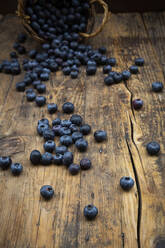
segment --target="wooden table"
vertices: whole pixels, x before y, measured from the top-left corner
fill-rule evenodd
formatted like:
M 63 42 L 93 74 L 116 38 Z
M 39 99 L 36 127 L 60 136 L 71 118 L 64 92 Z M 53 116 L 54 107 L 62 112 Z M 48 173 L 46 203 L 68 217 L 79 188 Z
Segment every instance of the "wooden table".
M 0 73 L 0 155 L 11 155 L 13 162 L 21 162 L 25 169 L 20 177 L 13 177 L 9 171 L 0 171 L 0 248 L 102 248 L 106 247 L 121 248 L 165 248 L 165 126 L 164 122 L 165 116 L 165 92 L 156 94 L 151 91 L 151 83 L 156 80 L 164 82 L 165 64 L 165 13 L 131 14 L 120 14 L 112 15 L 105 27 L 103 32 L 87 42 L 96 48 L 101 45 L 108 47 L 108 56 L 116 56 L 118 63 L 116 70 L 122 71 L 133 64 L 135 58 L 141 56 L 145 59 L 145 66 L 141 68 L 139 75 L 133 75 L 127 83 L 123 83 L 110 87 L 106 87 L 103 82 L 104 76 L 99 68 L 96 76 L 87 77 L 83 69 L 78 79 L 72 80 L 59 72 L 51 76 L 51 80 L 47 84 L 47 102 L 54 102 L 58 104 L 60 111 L 64 101 L 72 101 L 75 105 L 75 113 L 81 114 L 86 122 L 92 126 L 93 131 L 100 129 L 106 129 L 109 141 L 99 144 L 94 143 L 93 135 L 88 135 L 89 149 L 85 154 L 75 152 L 75 162 L 79 163 L 80 159 L 86 156 L 92 160 L 93 168 L 89 171 L 82 171 L 78 176 L 71 176 L 63 166 L 59 167 L 53 165 L 49 167 L 39 166 L 32 166 L 29 160 L 29 154 L 34 149 L 38 149 L 43 152 L 43 139 L 37 135 L 36 128 L 37 122 L 41 117 L 46 117 L 50 120 L 54 119 L 56 115 L 50 116 L 47 112 L 46 106 L 42 108 L 37 107 L 34 103 L 27 103 L 24 93 L 15 92 L 15 83 L 23 79 L 23 75 L 14 77 Z M 1 19 L 0 28 L 0 49 L 1 59 L 7 58 L 17 35 L 22 29 L 16 16 L 7 16 Z M 85 220 L 83 213 L 84 206 L 90 203 L 95 204 L 99 210 L 99 214 L 95 221 L 90 222 Z M 51 184 L 55 190 L 55 196 L 51 201 L 47 202 L 40 198 L 39 188 L 45 184 Z M 122 176 L 130 176 L 135 179 L 135 187 L 127 194 L 120 189 L 119 181 Z M 159 156 L 149 156 L 146 152 L 146 144 L 153 140 L 159 142 L 161 146 L 161 152 Z M 131 101 L 136 98 L 144 99 L 144 108 L 139 111 L 134 111 L 131 107 Z M 33 48 L 37 44 L 30 39 L 27 43 L 27 48 Z M 97 23 L 100 23 L 100 16 L 97 16 Z M 61 114 L 62 119 L 68 117 L 65 115 Z

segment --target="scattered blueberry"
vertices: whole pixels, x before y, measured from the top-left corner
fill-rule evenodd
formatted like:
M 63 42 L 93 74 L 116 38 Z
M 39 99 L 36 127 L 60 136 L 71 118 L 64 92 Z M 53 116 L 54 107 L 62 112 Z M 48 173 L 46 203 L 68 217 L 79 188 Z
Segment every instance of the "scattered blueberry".
M 146 148 L 149 155 L 157 155 L 160 151 L 160 145 L 156 142 L 151 142 L 147 144 Z
M 82 117 L 79 115 L 75 114 L 71 116 L 70 121 L 74 124 L 78 126 L 80 126 L 82 123 Z
M 134 100 L 133 100 L 132 104 L 135 110 L 137 110 L 141 109 L 143 105 L 143 101 L 140 99 L 136 99 Z
M 45 105 L 46 103 L 46 98 L 43 96 L 37 96 L 35 100 L 36 104 L 40 107 Z
M 53 163 L 56 165 L 62 165 L 63 163 L 63 155 L 58 153 L 57 154 L 53 156 Z
M 63 135 L 65 136 L 61 136 L 60 139 L 60 143 L 63 145 L 68 147 L 68 146 L 72 145 L 73 141 L 71 136 L 67 135 Z
M 91 131 L 91 126 L 87 124 L 85 124 L 80 127 L 80 132 L 84 135 L 88 135 Z
M 48 152 L 52 153 L 55 149 L 55 142 L 53 140 L 49 140 L 44 143 L 44 148 L 46 152 Z
M 52 198 L 54 194 L 54 190 L 53 190 L 52 186 L 48 185 L 45 185 L 41 187 L 40 192 L 41 196 L 46 200 L 48 200 Z
M 138 67 L 139 66 L 133 65 L 132 67 L 131 65 L 129 69 L 132 74 L 137 74 L 139 72 Z
M 74 112 L 74 107 L 73 103 L 67 102 L 63 104 L 62 108 L 63 112 L 69 114 Z
M 40 164 L 41 160 L 41 155 L 40 151 L 37 150 L 33 150 L 30 155 L 30 160 L 33 165 L 37 165 Z
M 45 153 L 41 155 L 41 164 L 44 165 L 51 165 L 53 160 L 53 157 L 51 153 L 47 152 L 45 152 Z
M 2 156 L 1 158 L 0 156 L 0 168 L 3 170 L 7 170 L 10 166 L 12 163 L 12 162 L 11 158 L 6 156 Z
M 82 139 L 78 139 L 75 143 L 76 148 L 81 152 L 85 152 L 87 150 L 88 144 L 88 143 L 85 139 L 81 138 Z
M 48 111 L 50 114 L 54 114 L 57 110 L 58 108 L 57 104 L 53 103 L 49 104 L 47 106 Z
M 55 136 L 53 130 L 47 129 L 46 128 L 43 132 L 43 136 L 45 140 L 46 141 L 50 140 L 54 140 Z
M 114 84 L 114 80 L 113 77 L 109 76 L 108 76 L 104 78 L 104 83 L 108 86 L 113 85 Z
M 124 80 L 128 80 L 129 79 L 131 75 L 130 71 L 129 71 L 126 70 L 122 72 L 123 81 Z
M 107 135 L 106 131 L 101 130 L 97 130 L 96 132 L 95 130 L 94 137 L 97 142 L 101 142 L 107 139 Z
M 92 220 L 95 219 L 98 214 L 98 210 L 95 206 L 90 204 L 91 205 L 87 205 L 84 209 L 84 215 L 88 220 Z
M 63 164 L 67 166 L 68 166 L 73 163 L 73 153 L 68 151 L 64 153 L 63 158 Z
M 77 175 L 78 174 L 80 170 L 80 166 L 77 164 L 70 164 L 68 169 L 69 169 L 70 174 L 75 175 Z
M 82 170 L 86 170 L 90 169 L 92 164 L 91 165 L 91 161 L 87 158 L 83 158 L 80 162 L 80 166 Z
M 143 66 L 144 64 L 144 59 L 142 58 L 136 58 L 135 61 L 135 65 L 139 66 Z
M 134 180 L 130 177 L 122 177 L 120 180 L 120 186 L 121 186 L 123 190 L 128 191 L 134 186 Z
M 152 91 L 157 92 L 161 92 L 163 90 L 163 86 L 162 82 L 153 82 L 152 85 Z
M 14 163 L 12 164 L 11 165 L 11 170 L 12 174 L 16 176 L 20 175 L 23 170 L 23 166 L 19 163 Z

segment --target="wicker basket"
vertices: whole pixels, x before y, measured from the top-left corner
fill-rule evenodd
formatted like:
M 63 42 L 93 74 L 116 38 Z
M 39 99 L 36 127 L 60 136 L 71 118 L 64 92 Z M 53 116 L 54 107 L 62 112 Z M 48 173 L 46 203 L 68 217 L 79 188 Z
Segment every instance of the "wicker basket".
M 17 14 L 21 19 L 22 23 L 25 28 L 25 29 L 32 37 L 38 41 L 42 42 L 46 42 L 45 41 L 43 38 L 39 37 L 37 33 L 33 30 L 29 24 L 30 24 L 30 17 L 25 14 L 25 8 L 26 0 L 18 0 Z M 81 37 L 88 38 L 96 36 L 99 32 L 101 32 L 104 26 L 107 21 L 108 17 L 108 5 L 103 1 L 105 0 L 88 0 L 90 1 L 91 9 L 91 15 L 93 18 L 94 14 L 94 8 L 93 4 L 96 2 L 97 2 L 102 6 L 104 10 L 104 14 L 102 22 L 100 26 L 92 33 L 80 33 Z M 34 0 L 36 1 L 38 0 Z

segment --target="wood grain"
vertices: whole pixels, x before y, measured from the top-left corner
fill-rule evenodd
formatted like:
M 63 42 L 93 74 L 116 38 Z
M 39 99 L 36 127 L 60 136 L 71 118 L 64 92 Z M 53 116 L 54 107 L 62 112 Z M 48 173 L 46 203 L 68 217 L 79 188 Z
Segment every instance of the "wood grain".
M 13 160 L 23 163 L 24 173 L 18 178 L 12 177 L 9 171 L 0 171 L 0 193 L 1 197 L 0 230 L 0 247 L 7 248 L 86 248 L 118 247 L 137 248 L 163 247 L 165 241 L 164 216 L 165 207 L 164 200 L 164 143 L 164 92 L 160 94 L 155 94 L 150 91 L 152 81 L 159 80 L 164 81 L 162 70 L 163 55 L 160 62 L 158 45 L 153 43 L 152 36 L 140 14 L 118 14 L 113 16 L 106 25 L 104 31 L 96 37 L 87 41 L 96 48 L 102 45 L 107 47 L 109 55 L 117 58 L 118 64 L 115 69 L 119 71 L 126 69 L 133 63 L 135 57 L 140 56 L 145 57 L 145 67 L 140 69 L 140 74 L 131 77 L 128 83 L 123 83 L 109 87 L 103 85 L 104 76 L 99 68 L 95 77 L 87 77 L 83 67 L 82 72 L 78 79 L 72 80 L 59 72 L 53 75 L 47 85 L 47 102 L 54 102 L 58 104 L 60 111 L 64 101 L 72 101 L 75 106 L 75 113 L 81 114 L 86 122 L 92 126 L 92 133 L 98 129 L 107 130 L 108 140 L 100 145 L 94 142 L 93 134 L 87 137 L 89 145 L 88 151 L 84 154 L 77 153 L 75 148 L 71 148 L 75 155 L 74 161 L 78 163 L 85 155 L 92 160 L 92 169 L 87 172 L 81 172 L 78 176 L 72 177 L 63 166 L 59 167 L 53 165 L 49 167 L 37 166 L 32 166 L 29 161 L 29 154 L 34 149 L 38 149 L 43 152 L 43 139 L 36 134 L 36 125 L 39 118 L 47 117 L 51 122 L 57 115 L 68 119 L 68 115 L 60 114 L 50 116 L 47 112 L 46 106 L 40 109 L 35 104 L 26 102 L 24 93 L 15 92 L 15 83 L 23 78 L 23 74 L 12 78 L 5 74 L 0 74 L 0 155 L 11 155 Z M 1 59 L 5 59 L 11 50 L 13 42 L 21 28 L 18 19 L 12 16 L 7 16 L 0 24 L 0 46 L 3 52 Z M 90 203 L 95 204 L 100 211 L 95 221 L 90 222 L 86 221 L 83 215 L 83 207 Z M 146 153 L 145 146 L 150 140 L 155 140 L 161 143 L 161 153 L 159 157 L 149 157 Z M 39 190 L 43 184 L 51 184 L 55 190 L 55 196 L 51 201 L 47 202 L 40 198 Z M 127 194 L 120 189 L 119 183 L 120 177 L 129 175 L 135 179 L 135 187 Z M 131 100 L 137 97 L 144 99 L 144 105 L 143 110 L 136 112 L 131 109 Z M 27 45 L 28 49 L 38 45 L 29 38 Z M 96 26 L 100 21 L 102 17 L 98 15 Z M 163 42 L 164 33 L 160 34 Z

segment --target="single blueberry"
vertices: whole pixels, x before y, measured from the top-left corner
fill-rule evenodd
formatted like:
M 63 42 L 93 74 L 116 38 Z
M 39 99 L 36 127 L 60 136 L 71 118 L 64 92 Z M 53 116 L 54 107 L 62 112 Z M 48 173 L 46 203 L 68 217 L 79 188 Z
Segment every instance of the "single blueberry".
M 157 155 L 160 151 L 160 145 L 156 142 L 153 141 L 153 142 L 148 143 L 146 147 L 147 151 L 149 155 Z
M 47 129 L 43 131 L 43 136 L 45 140 L 46 141 L 50 140 L 54 140 L 55 136 L 53 130 Z
M 12 174 L 16 176 L 20 175 L 23 170 L 23 166 L 19 163 L 14 163 L 12 164 L 11 165 L 11 170 Z
M 16 90 L 20 92 L 24 92 L 25 90 L 26 85 L 25 82 L 20 82 L 16 83 Z
M 163 86 L 162 82 L 153 82 L 152 85 L 152 91 L 157 92 L 161 92 L 163 90 Z
M 82 170 L 86 170 L 90 169 L 92 164 L 90 160 L 87 158 L 83 158 L 80 162 L 80 166 Z
M 49 127 L 49 120 L 47 118 L 43 118 L 38 121 L 38 125 L 43 124 L 43 123 L 48 125 Z
M 72 139 L 75 144 L 76 140 L 83 138 L 83 134 L 80 132 L 73 132 L 72 135 Z
M 132 104 L 134 109 L 137 110 L 141 109 L 143 105 L 143 101 L 140 99 L 136 99 L 134 100 L 133 100 Z
M 104 65 L 103 69 L 103 73 L 106 74 L 108 74 L 112 69 L 111 65 Z
M 81 116 L 76 114 L 75 114 L 71 116 L 70 121 L 74 124 L 78 126 L 80 126 L 81 125 L 83 120 Z
M 36 96 L 35 92 L 31 92 L 31 93 L 26 94 L 27 101 L 34 101 L 36 97 Z
M 41 94 L 46 92 L 46 85 L 41 83 L 37 85 L 36 88 L 39 94 L 40 93 Z
M 64 127 L 68 127 L 69 128 L 72 123 L 70 120 L 62 120 L 61 122 L 61 126 Z
M 63 112 L 69 114 L 74 112 L 74 104 L 70 102 L 67 102 L 63 104 L 62 108 Z
M 66 153 L 68 149 L 66 146 L 57 146 L 55 150 L 56 154 L 60 154 L 64 155 L 65 151 Z
M 54 114 L 57 110 L 58 108 L 57 104 L 53 103 L 49 104 L 47 106 L 48 111 L 50 114 Z
M 81 152 L 85 152 L 87 150 L 88 144 L 88 143 L 85 139 L 81 138 L 82 139 L 78 139 L 75 143 L 76 148 Z
M 54 194 L 54 191 L 52 186 L 48 185 L 45 185 L 41 187 L 40 192 L 41 196 L 46 200 L 48 200 L 52 198 Z
M 120 186 L 121 186 L 123 190 L 128 191 L 134 186 L 134 180 L 130 177 L 122 177 L 120 180 Z
M 62 154 L 58 154 L 57 152 L 57 154 L 53 156 L 53 163 L 56 165 L 62 165 L 63 163 L 63 155 Z
M 95 130 L 94 137 L 97 142 L 101 142 L 107 139 L 107 135 L 106 131 L 101 130 L 97 130 L 96 132 Z
M 46 152 L 48 152 L 52 153 L 55 149 L 55 142 L 52 140 L 47 140 L 44 144 L 44 148 Z
M 128 80 L 130 78 L 131 74 L 129 71 L 126 70 L 122 72 L 123 81 L 124 80 Z
M 45 105 L 46 103 L 46 98 L 43 96 L 37 96 L 35 100 L 35 101 L 38 107 L 39 106 L 40 107 Z
M 71 175 L 77 175 L 79 173 L 80 169 L 80 165 L 76 164 L 70 164 L 68 169 Z
M 40 151 L 36 150 L 33 150 L 30 155 L 30 160 L 33 165 L 37 165 L 40 164 L 41 159 L 41 155 Z
M 63 158 L 63 164 L 67 166 L 68 166 L 73 163 L 73 153 L 68 151 L 64 153 Z
M 85 124 L 80 127 L 80 132 L 84 135 L 88 135 L 91 131 L 91 126 L 87 124 Z
M 133 65 L 132 67 L 131 65 L 129 69 L 132 74 L 137 74 L 139 72 L 138 67 L 139 66 Z
M 41 164 L 44 165 L 51 165 L 53 160 L 53 157 L 51 153 L 47 152 L 45 152 L 45 153 L 41 155 Z
M 7 170 L 10 166 L 12 163 L 12 161 L 10 157 L 6 156 L 2 156 L 1 158 L 0 156 L 0 168 L 3 170 Z
M 61 123 L 61 119 L 59 118 L 57 118 L 52 121 L 52 126 L 60 125 Z
M 42 136 L 44 131 L 49 129 L 49 125 L 44 123 L 41 124 L 40 123 L 37 127 L 37 130 L 38 134 Z
M 73 132 L 78 132 L 79 131 L 79 127 L 77 125 L 73 124 L 72 123 L 69 127 L 69 128 L 73 134 Z
M 87 205 L 84 209 L 84 215 L 88 220 L 92 220 L 95 219 L 98 214 L 98 210 L 95 206 L 90 204 L 91 205 Z
M 63 145 L 68 147 L 68 146 L 72 145 L 73 141 L 71 136 L 65 135 L 63 136 L 61 136 L 60 139 L 60 143 Z
M 144 64 L 144 59 L 142 58 L 136 58 L 135 61 L 135 65 L 139 66 L 143 66 Z
M 109 76 L 108 76 L 104 78 L 104 83 L 108 86 L 113 85 L 114 84 L 114 80 L 113 77 Z

